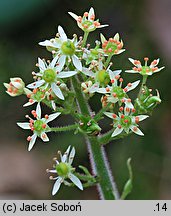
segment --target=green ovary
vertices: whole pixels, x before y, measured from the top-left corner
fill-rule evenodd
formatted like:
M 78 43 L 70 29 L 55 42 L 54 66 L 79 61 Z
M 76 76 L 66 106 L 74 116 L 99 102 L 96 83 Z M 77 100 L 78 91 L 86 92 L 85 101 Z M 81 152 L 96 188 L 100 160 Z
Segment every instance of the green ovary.
M 68 41 L 63 42 L 62 47 L 61 45 L 61 50 L 64 55 L 68 55 L 72 56 L 75 52 L 75 47 L 74 43 L 68 40 Z
M 43 127 L 42 127 L 44 123 L 42 120 L 36 120 L 34 123 L 34 130 L 38 132 L 39 132 L 43 131 Z
M 54 70 L 52 69 L 49 69 L 45 70 L 42 78 L 48 83 L 53 83 L 54 82 L 56 78 L 56 74 Z
M 98 82 L 99 82 L 101 86 L 106 87 L 109 82 L 110 82 L 110 78 L 108 72 L 107 74 L 106 70 L 102 70 L 98 72 L 96 78 Z
M 140 73 L 143 75 L 148 75 L 149 72 L 152 72 L 151 68 L 148 66 L 142 66 L 142 69 Z
M 125 95 L 125 93 L 121 87 L 117 86 L 115 88 L 114 86 L 112 93 L 116 93 L 116 95 L 118 99 L 122 99 Z
M 58 164 L 57 164 L 55 168 L 56 168 L 56 170 L 59 176 L 66 177 L 69 173 L 70 169 L 69 165 L 63 162 L 62 162 Z
M 124 118 L 121 118 L 120 122 L 121 124 L 121 126 L 125 127 L 129 127 L 132 123 L 132 121 L 130 117 L 128 116 L 124 116 Z
M 117 45 L 115 43 L 109 42 L 106 47 L 105 49 L 108 50 L 110 47 L 112 49 L 112 53 L 117 49 Z

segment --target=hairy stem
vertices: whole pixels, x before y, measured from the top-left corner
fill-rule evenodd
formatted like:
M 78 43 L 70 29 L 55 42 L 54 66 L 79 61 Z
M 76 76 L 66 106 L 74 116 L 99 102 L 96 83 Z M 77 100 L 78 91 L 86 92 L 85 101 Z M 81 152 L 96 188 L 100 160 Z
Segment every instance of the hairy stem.
M 98 188 L 99 194 L 101 199 L 111 200 L 114 199 L 119 199 L 119 196 L 116 185 L 113 179 L 105 153 L 103 147 L 101 147 L 96 136 L 92 137 L 89 137 L 85 135 L 85 137 L 90 157 L 90 160 L 93 171 L 93 174 L 98 176 L 99 178 Z M 86 101 L 78 85 L 79 85 L 78 81 L 74 76 L 72 79 L 72 83 L 75 91 L 77 100 L 81 113 L 85 115 L 89 115 L 90 117 L 90 110 Z
M 79 127 L 78 126 L 77 124 L 73 124 L 73 125 L 64 126 L 58 127 L 53 127 L 49 130 L 52 132 L 61 132 L 74 130 Z

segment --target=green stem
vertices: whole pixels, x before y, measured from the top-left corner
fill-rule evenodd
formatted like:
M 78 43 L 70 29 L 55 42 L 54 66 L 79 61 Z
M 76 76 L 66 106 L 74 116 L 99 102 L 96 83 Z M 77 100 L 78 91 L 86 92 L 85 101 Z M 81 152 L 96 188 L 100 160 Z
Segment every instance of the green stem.
M 111 103 L 110 101 L 107 105 L 107 106 L 104 107 L 95 115 L 94 119 L 97 123 L 100 119 L 101 121 L 102 116 L 103 116 L 105 111 L 110 107 Z
M 107 68 L 107 67 L 109 64 L 111 60 L 112 56 L 113 55 L 109 55 L 107 58 L 106 62 L 104 64 L 106 68 Z
M 73 125 L 64 126 L 58 127 L 53 127 L 49 130 L 52 132 L 61 132 L 74 130 L 79 127 L 78 126 L 77 124 L 73 124 Z
M 99 143 L 97 137 L 89 137 L 85 135 L 85 137 L 89 153 L 90 153 L 90 160 L 93 172 L 93 174 L 98 176 L 99 178 L 98 189 L 101 199 L 111 200 L 114 199 L 119 199 L 119 196 L 116 185 L 111 174 L 109 166 L 103 147 L 99 145 Z M 90 117 L 90 113 L 88 105 L 86 102 L 84 97 L 78 85 L 79 85 L 76 78 L 74 77 L 73 76 L 72 81 L 73 87 L 75 91 L 77 100 L 81 113 L 85 115 L 89 115 Z
M 90 32 L 84 32 L 83 40 L 82 43 L 82 47 L 84 47 L 87 41 L 87 40 L 89 33 Z
M 146 83 L 148 76 L 144 75 L 143 78 L 141 86 L 138 94 L 138 99 L 140 97 L 142 90 L 143 87 Z

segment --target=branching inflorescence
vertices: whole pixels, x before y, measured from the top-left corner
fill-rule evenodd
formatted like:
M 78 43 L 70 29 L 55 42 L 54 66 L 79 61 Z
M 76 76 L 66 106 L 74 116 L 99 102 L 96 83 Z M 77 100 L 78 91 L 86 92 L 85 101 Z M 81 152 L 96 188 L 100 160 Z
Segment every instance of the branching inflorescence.
M 158 90 L 156 96 L 152 95 L 152 89 L 149 89 L 146 84 L 148 77 L 161 70 L 165 67 L 158 68 L 159 59 L 153 60 L 148 67 L 148 57 L 144 58 L 145 63 L 143 66 L 140 61 L 129 58 L 130 62 L 135 66 L 130 70 L 126 70 L 127 73 L 139 73 L 143 79 L 130 83 L 124 84 L 120 69 L 115 69 L 111 62 L 112 57 L 120 54 L 125 51 L 123 42 L 117 32 L 114 37 L 106 39 L 104 35 L 100 33 L 100 41 L 96 41 L 94 48 L 87 44 L 87 39 L 90 32 L 109 25 L 101 25 L 99 21 L 95 19 L 94 9 L 92 7 L 89 12 L 85 12 L 82 17 L 78 16 L 71 12 L 68 13 L 76 20 L 78 27 L 82 29 L 84 33 L 83 37 L 78 38 L 75 33 L 72 39 L 68 38 L 63 28 L 58 25 L 58 32 L 54 38 L 38 43 L 43 46 L 52 54 L 52 61 L 46 61 L 38 57 L 37 72 L 32 72 L 34 82 L 30 84 L 26 85 L 21 78 L 10 78 L 10 84 L 4 83 L 8 94 L 13 97 L 21 95 L 26 95 L 28 99 L 23 106 L 35 106 L 31 113 L 34 118 L 27 115 L 28 122 L 20 122 L 16 124 L 23 129 L 29 129 L 33 133 L 26 139 L 29 143 L 28 148 L 28 152 L 32 149 L 36 141 L 36 137 L 40 137 L 45 142 L 50 141 L 46 133 L 53 132 L 60 132 L 73 130 L 75 134 L 80 133 L 84 136 L 90 156 L 90 161 L 93 171 L 92 175 L 84 166 L 79 166 L 81 173 L 71 166 L 75 155 L 75 148 L 70 146 L 63 155 L 59 151 L 60 161 L 54 158 L 55 164 L 53 169 L 47 169 L 47 173 L 57 174 L 57 176 L 50 176 L 50 179 L 55 180 L 52 195 L 57 193 L 62 183 L 68 186 L 77 186 L 81 191 L 83 188 L 96 185 L 101 199 L 123 199 L 131 192 L 132 184 L 132 172 L 129 158 L 127 163 L 130 177 L 125 186 L 122 194 L 120 195 L 111 173 L 104 150 L 103 146 L 114 140 L 123 138 L 133 133 L 142 136 L 144 135 L 139 126 L 140 121 L 147 119 L 154 109 L 161 101 Z M 51 128 L 48 124 L 50 121 L 54 120 L 60 115 L 64 115 L 69 114 L 73 116 L 76 121 L 71 125 Z M 101 106 L 98 113 L 93 112 L 89 104 L 89 100 L 97 94 L 101 94 Z M 103 117 L 108 117 L 112 119 L 111 128 L 108 132 L 103 133 L 103 128 L 100 127 L 99 122 Z M 45 104 L 52 109 L 53 114 L 42 116 L 41 106 Z M 137 96 L 133 101 L 129 96 L 129 91 L 139 87 L 139 92 Z

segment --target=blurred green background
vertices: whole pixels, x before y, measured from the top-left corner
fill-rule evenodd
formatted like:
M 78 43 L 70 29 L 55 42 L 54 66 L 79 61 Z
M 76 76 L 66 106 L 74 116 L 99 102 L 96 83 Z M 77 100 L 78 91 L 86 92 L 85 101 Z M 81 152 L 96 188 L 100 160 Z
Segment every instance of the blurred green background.
M 51 198 L 51 192 L 52 182 L 48 181 L 48 176 L 45 172 L 46 168 L 50 168 L 52 164 L 52 159 L 56 154 L 58 149 L 65 150 L 68 145 L 75 145 L 77 153 L 74 163 L 76 166 L 80 164 L 89 167 L 89 160 L 87 155 L 85 142 L 81 136 L 77 136 L 72 133 L 68 134 L 63 133 L 54 135 L 50 134 L 51 141 L 47 144 L 38 141 L 31 152 L 27 152 L 27 143 L 26 138 L 28 133 L 17 127 L 16 121 L 26 121 L 24 116 L 30 112 L 31 108 L 23 108 L 22 105 L 28 100 L 24 97 L 12 98 L 5 93 L 5 89 L 2 83 L 9 82 L 9 78 L 19 76 L 27 83 L 32 82 L 32 78 L 31 71 L 35 69 L 35 65 L 38 57 L 50 58 L 50 54 L 44 49 L 38 45 L 40 41 L 51 38 L 56 34 L 58 25 L 63 26 L 70 38 L 75 33 L 82 35 L 75 22 L 66 12 L 70 11 L 74 12 L 80 16 L 92 6 L 94 6 L 97 17 L 99 17 L 102 24 L 109 24 L 109 27 L 101 30 L 107 37 L 111 37 L 117 32 L 119 32 L 125 44 L 126 52 L 114 58 L 114 69 L 122 68 L 122 70 L 129 69 L 132 65 L 126 60 L 130 57 L 141 60 L 147 56 L 152 60 L 161 57 L 160 66 L 166 66 L 165 70 L 155 75 L 148 80 L 148 86 L 159 90 L 163 101 L 150 118 L 141 125 L 145 135 L 144 137 L 131 136 L 123 140 L 110 143 L 106 148 L 112 170 L 119 189 L 121 191 L 128 176 L 126 165 L 127 158 L 131 156 L 134 176 L 134 185 L 132 193 L 128 197 L 128 199 L 171 199 L 171 175 L 170 171 L 171 163 L 171 101 L 170 103 L 171 95 L 170 84 L 171 76 L 170 72 L 171 64 L 171 44 L 170 40 L 171 30 L 170 26 L 171 18 L 171 4 L 170 0 L 144 0 L 140 1 L 134 0 L 108 0 L 102 1 L 94 0 L 90 1 L 82 0 L 66 1 L 68 0 L 31 0 L 27 1 L 17 0 L 0 0 L 0 90 L 1 94 L 0 101 L 1 120 L 0 129 L 1 133 L 0 140 L 0 199 L 94 199 L 98 199 L 98 195 L 95 187 L 87 189 L 83 192 L 81 192 L 75 188 L 62 187 L 58 195 Z M 130 73 L 125 76 L 125 83 L 139 79 L 138 74 L 133 77 Z M 70 118 L 61 117 L 54 125 L 70 123 Z M 92 34 L 88 41 L 93 45 L 94 40 L 99 38 L 99 30 Z M 94 110 L 98 99 L 93 98 L 92 105 Z M 50 112 L 45 107 L 44 112 Z

